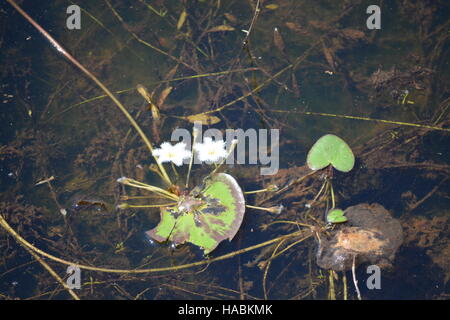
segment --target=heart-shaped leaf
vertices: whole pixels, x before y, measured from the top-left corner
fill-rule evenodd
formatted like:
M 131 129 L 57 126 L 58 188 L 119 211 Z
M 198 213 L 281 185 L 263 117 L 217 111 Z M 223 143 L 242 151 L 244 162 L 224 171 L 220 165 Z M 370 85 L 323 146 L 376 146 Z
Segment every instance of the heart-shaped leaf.
M 331 209 L 327 215 L 327 222 L 335 224 L 336 223 L 342 223 L 347 221 L 347 219 L 344 215 L 344 214 L 343 210 L 339 209 Z
M 243 219 L 245 211 L 245 200 L 241 188 L 233 177 L 224 173 L 220 173 L 215 175 L 207 181 L 204 182 L 204 186 L 198 187 L 191 191 L 189 195 L 183 196 L 177 206 L 168 208 L 161 209 L 161 220 L 155 228 L 147 232 L 148 236 L 157 241 L 162 242 L 169 240 L 176 245 L 189 242 L 202 248 L 206 255 L 216 248 L 219 243 L 225 239 L 232 240 L 239 229 Z
M 354 166 L 355 159 L 352 151 L 345 141 L 335 135 L 327 134 L 318 139 L 309 152 L 307 156 L 307 166 L 313 170 L 319 170 L 326 167 L 331 164 L 336 169 L 343 172 L 349 172 Z

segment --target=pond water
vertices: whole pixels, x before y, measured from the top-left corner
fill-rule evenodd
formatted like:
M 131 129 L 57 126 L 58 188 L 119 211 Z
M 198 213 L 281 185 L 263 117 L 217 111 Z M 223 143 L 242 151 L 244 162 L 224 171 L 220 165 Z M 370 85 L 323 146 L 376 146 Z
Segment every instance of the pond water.
M 231 241 L 225 240 L 205 258 L 201 249 L 191 244 L 176 246 L 151 240 L 145 234 L 160 221 L 159 209 L 141 206 L 165 203 L 152 192 L 119 184 L 117 178 L 127 177 L 174 192 L 183 192 L 173 186 L 169 188 L 157 173 L 156 164 L 144 141 L 113 101 L 89 78 L 63 56 L 28 21 L 6 2 L 0 3 L 0 106 L 0 215 L 21 237 L 48 254 L 86 266 L 126 270 L 167 268 L 159 272 L 134 273 L 125 271 L 116 273 L 80 269 L 81 288 L 73 291 L 82 299 L 344 299 L 358 299 L 350 271 L 333 273 L 316 265 L 318 241 L 343 227 L 326 225 L 326 211 L 334 204 L 343 209 L 360 204 L 381 204 L 403 227 L 403 242 L 388 268 L 381 268 L 381 288 L 368 288 L 368 263 L 355 268 L 362 299 L 449 299 L 449 214 L 450 132 L 448 85 L 448 6 L 447 2 L 382 1 L 381 9 L 381 29 L 368 30 L 366 10 L 371 1 L 227 1 L 214 0 L 182 1 L 167 0 L 107 1 L 54 1 L 46 3 L 26 0 L 19 5 L 121 101 L 156 149 L 177 130 L 192 131 L 194 119 L 203 121 L 202 133 L 241 129 L 254 137 L 239 142 L 236 152 L 243 156 L 244 163 L 226 164 L 218 169 L 233 176 L 244 192 L 266 188 L 275 183 L 283 192 L 245 194 L 247 205 L 274 209 L 270 212 L 247 207 L 240 229 Z M 2 227 L 0 231 L 0 299 L 72 299 L 68 292 Z M 305 165 L 307 153 L 316 140 L 328 133 L 344 138 L 356 157 L 355 167 L 347 173 L 325 169 L 313 174 Z M 176 167 L 163 164 L 171 180 L 183 189 L 189 165 Z M 199 185 L 215 166 L 193 163 L 190 185 Z M 80 28 L 68 29 L 68 20 L 74 13 L 66 13 L 71 4 L 80 8 Z M 66 265 L 47 259 L 50 266 L 66 281 Z M 135 89 L 140 85 L 147 89 L 152 105 Z M 174 270 L 169 268 L 206 260 L 211 262 Z M 271 175 L 262 175 L 261 167 L 274 167 Z M 270 132 L 266 145 L 263 135 Z M 213 259 L 230 254 L 226 259 Z

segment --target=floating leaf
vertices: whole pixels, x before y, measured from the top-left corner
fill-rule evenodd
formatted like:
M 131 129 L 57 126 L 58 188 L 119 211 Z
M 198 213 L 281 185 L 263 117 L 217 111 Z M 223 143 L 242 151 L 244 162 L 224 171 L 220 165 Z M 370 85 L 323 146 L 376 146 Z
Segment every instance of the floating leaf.
M 332 209 L 327 215 L 327 222 L 335 224 L 336 223 L 342 223 L 347 221 L 347 219 L 344 215 L 344 214 L 343 210 L 339 209 Z
M 217 26 L 212 28 L 207 31 L 208 32 L 213 32 L 230 31 L 234 31 L 235 29 L 235 28 L 229 25 L 219 25 L 221 26 Z
M 307 156 L 307 164 L 310 169 L 317 170 L 324 168 L 331 164 L 336 169 L 343 172 L 349 172 L 354 166 L 355 159 L 352 151 L 345 141 L 334 135 L 328 134 L 321 137 L 311 148 Z
M 155 228 L 146 232 L 147 235 L 158 242 L 170 241 L 177 245 L 189 242 L 202 248 L 205 254 L 208 254 L 215 249 L 220 242 L 226 239 L 231 241 L 239 229 L 243 219 L 245 210 L 245 200 L 241 188 L 233 177 L 224 173 L 220 173 L 215 175 L 203 184 L 205 186 L 194 188 L 187 197 L 184 195 L 176 207 L 171 207 L 160 209 L 161 220 Z
M 212 125 L 217 123 L 221 121 L 218 117 L 205 114 L 194 114 L 196 115 L 187 116 L 186 118 L 189 122 L 193 123 L 196 122 L 200 122 L 204 125 Z

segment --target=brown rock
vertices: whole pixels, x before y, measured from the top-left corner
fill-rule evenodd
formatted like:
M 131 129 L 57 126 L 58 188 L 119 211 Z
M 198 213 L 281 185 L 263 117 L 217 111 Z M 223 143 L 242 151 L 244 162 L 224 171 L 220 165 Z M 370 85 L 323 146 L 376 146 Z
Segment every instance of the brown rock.
M 354 256 L 356 265 L 368 262 L 377 265 L 382 268 L 391 266 L 397 250 L 402 243 L 403 239 L 403 233 L 402 228 L 398 220 L 394 219 L 386 209 L 378 204 L 361 204 L 347 208 L 345 212 L 348 222 L 337 228 L 329 239 L 322 239 L 319 245 L 319 249 L 317 255 L 317 264 L 324 269 L 332 269 L 336 271 L 345 271 L 351 269 Z

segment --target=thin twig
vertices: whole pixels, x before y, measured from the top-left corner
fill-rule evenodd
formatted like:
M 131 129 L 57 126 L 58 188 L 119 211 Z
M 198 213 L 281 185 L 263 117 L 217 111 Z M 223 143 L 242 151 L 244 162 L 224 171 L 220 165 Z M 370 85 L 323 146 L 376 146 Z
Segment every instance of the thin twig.
M 42 266 L 60 283 L 69 293 L 75 300 L 80 300 L 80 299 L 76 293 L 68 286 L 66 282 L 64 282 L 54 270 L 40 257 L 33 251 L 30 249 L 25 247 L 25 248 Z
M 47 39 L 56 50 L 60 53 L 87 76 L 98 85 L 122 112 L 139 134 L 150 151 L 156 162 L 167 184 L 172 185 L 171 181 L 160 161 L 159 161 L 157 157 L 153 156 L 153 148 L 149 140 L 143 131 L 123 105 L 105 85 L 93 74 L 88 70 L 77 60 L 58 43 L 54 38 L 33 19 L 20 7 L 16 4 L 14 0 L 7 0 L 13 7 Z
M 360 292 L 358 286 L 358 282 L 356 278 L 355 267 L 355 263 L 356 255 L 354 255 L 353 258 L 352 269 L 352 273 L 353 281 L 357 294 L 358 300 L 362 300 L 361 297 Z
M 258 249 L 288 238 L 295 237 L 302 233 L 298 231 L 272 239 L 246 248 L 242 249 L 217 257 L 186 264 L 168 267 L 145 269 L 113 269 L 90 266 L 77 263 L 65 260 L 52 255 L 36 247 L 19 235 L 7 222 L 0 213 L 0 225 L 18 242 L 24 247 L 26 247 L 32 250 L 36 253 L 52 260 L 66 265 L 79 267 L 81 269 L 111 273 L 127 273 L 131 274 L 146 273 L 152 273 L 169 271 L 173 271 L 190 268 L 203 265 L 222 260 L 228 259 L 247 252 Z

